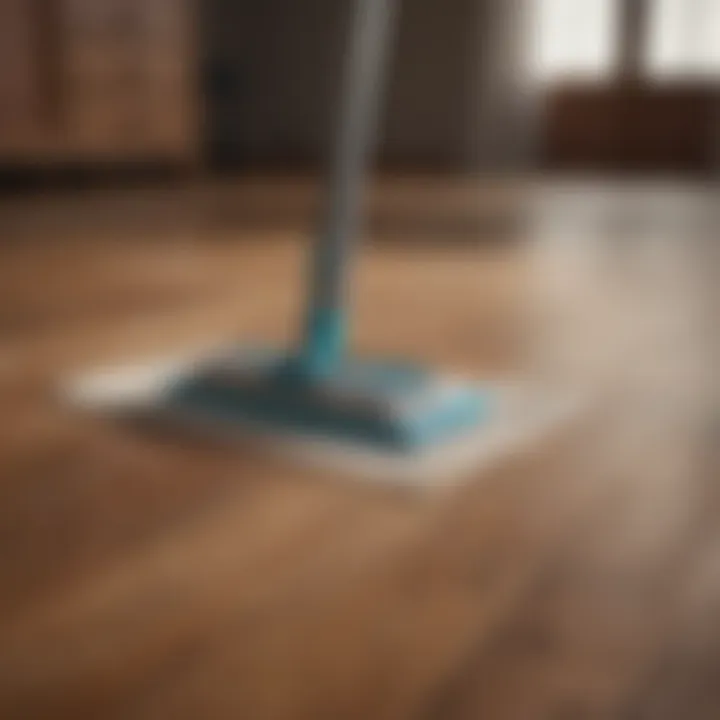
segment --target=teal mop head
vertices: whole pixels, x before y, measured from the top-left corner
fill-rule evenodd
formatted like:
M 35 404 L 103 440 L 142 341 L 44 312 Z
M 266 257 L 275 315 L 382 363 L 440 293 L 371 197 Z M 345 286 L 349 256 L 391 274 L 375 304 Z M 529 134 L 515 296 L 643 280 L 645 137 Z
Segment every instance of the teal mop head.
M 262 351 L 238 351 L 195 367 L 192 372 L 170 384 L 158 403 L 164 410 L 220 428 L 238 426 L 340 441 L 344 444 L 369 444 L 385 451 L 408 452 L 440 444 L 468 432 L 488 418 L 491 408 L 490 395 L 462 382 L 439 378 L 419 368 L 397 364 L 350 362 L 341 363 L 333 370 L 317 375 L 307 373 L 300 363 L 288 360 L 285 356 Z

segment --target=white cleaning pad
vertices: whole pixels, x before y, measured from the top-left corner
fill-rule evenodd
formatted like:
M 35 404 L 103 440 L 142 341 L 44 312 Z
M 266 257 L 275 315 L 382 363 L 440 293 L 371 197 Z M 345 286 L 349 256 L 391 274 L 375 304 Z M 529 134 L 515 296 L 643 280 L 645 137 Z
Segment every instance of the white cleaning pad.
M 340 470 L 351 475 L 399 485 L 422 486 L 445 485 L 471 477 L 508 454 L 518 451 L 568 422 L 587 404 L 576 392 L 559 392 L 541 388 L 537 383 L 492 381 L 478 384 L 497 398 L 491 419 L 462 437 L 418 453 L 400 454 L 331 439 L 308 438 L 294 434 L 279 434 L 254 426 L 223 422 L 214 417 L 200 418 L 196 413 L 184 414 L 163 405 L 164 394 L 171 383 L 193 369 L 198 357 L 186 355 L 160 359 L 141 364 L 94 371 L 71 378 L 62 388 L 64 398 L 81 409 L 106 416 L 136 416 L 150 418 L 185 431 L 194 431 L 226 443 L 252 434 L 253 438 L 273 452 L 280 452 L 316 466 Z

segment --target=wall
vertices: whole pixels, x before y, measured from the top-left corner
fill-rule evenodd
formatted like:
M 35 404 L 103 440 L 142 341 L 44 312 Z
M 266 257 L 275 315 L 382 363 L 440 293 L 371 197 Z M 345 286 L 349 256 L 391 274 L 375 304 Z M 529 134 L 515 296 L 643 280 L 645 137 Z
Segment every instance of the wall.
M 207 55 L 213 78 L 214 111 L 208 115 L 208 133 L 215 138 L 216 153 L 243 163 L 284 162 L 316 163 L 322 159 L 332 127 L 342 54 L 348 31 L 349 0 L 208 0 L 203 4 Z M 381 158 L 389 164 L 461 167 L 467 163 L 475 88 L 478 78 L 476 65 L 478 0 L 406 0 L 403 6 L 386 107 L 381 146 Z

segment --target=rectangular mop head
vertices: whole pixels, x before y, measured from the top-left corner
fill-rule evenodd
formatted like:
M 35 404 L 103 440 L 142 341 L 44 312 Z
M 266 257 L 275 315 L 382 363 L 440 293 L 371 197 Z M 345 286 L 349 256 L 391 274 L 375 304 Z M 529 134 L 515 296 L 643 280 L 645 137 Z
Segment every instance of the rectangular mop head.
M 227 445 L 250 438 L 259 449 L 314 467 L 340 472 L 346 476 L 397 486 L 423 487 L 453 484 L 476 476 L 480 470 L 565 424 L 586 403 L 578 395 L 526 383 L 495 382 L 481 385 L 459 379 L 434 377 L 419 370 L 393 365 L 373 366 L 361 365 L 325 386 L 281 391 L 293 381 L 270 382 L 282 364 L 281 355 L 259 350 L 229 350 L 201 360 L 197 353 L 161 358 L 140 364 L 95 370 L 70 377 L 62 387 L 63 397 L 76 407 L 105 417 L 149 420 L 180 431 L 179 440 L 184 431 Z
M 167 408 L 178 412 L 199 414 L 218 423 L 239 423 L 263 428 L 276 428 L 300 436 L 313 436 L 361 444 L 368 443 L 391 452 L 405 452 L 439 444 L 478 425 L 489 416 L 491 401 L 490 395 L 459 381 L 440 378 L 419 368 L 400 364 L 364 363 L 356 361 L 342 362 L 326 374 L 313 378 L 295 370 L 295 363 L 283 355 L 267 351 L 234 351 L 199 365 L 191 374 L 172 382 L 161 401 Z

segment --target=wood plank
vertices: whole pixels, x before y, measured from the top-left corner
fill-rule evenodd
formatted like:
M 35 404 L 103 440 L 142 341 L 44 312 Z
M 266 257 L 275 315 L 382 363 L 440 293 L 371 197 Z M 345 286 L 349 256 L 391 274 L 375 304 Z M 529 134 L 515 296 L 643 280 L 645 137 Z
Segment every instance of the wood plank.
M 698 186 L 603 189 L 604 196 L 636 209 L 638 221 L 621 240 L 604 222 L 572 220 L 583 202 L 597 203 L 599 188 L 532 193 L 431 179 L 382 180 L 371 195 L 371 213 L 396 212 L 398 229 L 421 208 L 428 217 L 489 206 L 524 214 L 530 201 L 553 204 L 555 224 L 537 215 L 520 242 L 487 242 L 487 226 L 479 223 L 474 243 L 442 231 L 415 242 L 386 228 L 365 251 L 358 270 L 356 345 L 360 351 L 410 353 L 444 366 L 487 372 L 531 372 L 560 388 L 570 381 L 603 390 L 596 410 L 565 432 L 530 447 L 458 490 L 416 495 L 396 492 L 288 465 L 247 445 L 233 451 L 116 426 L 62 407 L 51 392 L 59 372 L 195 342 L 254 336 L 278 340 L 291 338 L 307 240 L 307 214 L 316 204 L 312 183 L 259 179 L 221 185 L 0 201 L 0 223 L 9 233 L 0 253 L 3 324 L 0 346 L 0 716 L 10 718 L 341 718 L 487 720 L 717 718 L 718 694 L 710 680 L 716 670 L 720 576 L 717 572 L 717 349 L 713 335 L 718 267 L 712 194 Z M 228 209 L 264 207 L 274 210 L 265 220 Z M 182 211 L 176 223 L 166 210 L 175 205 Z

